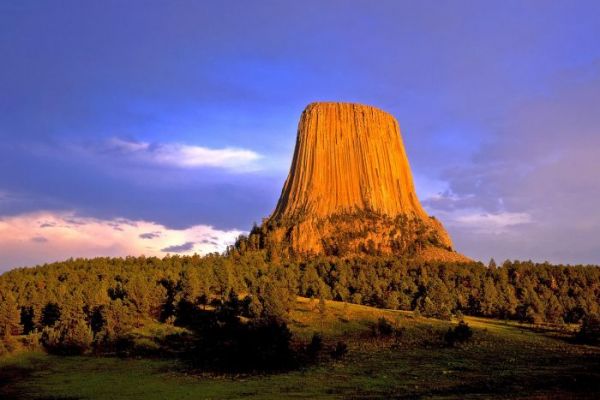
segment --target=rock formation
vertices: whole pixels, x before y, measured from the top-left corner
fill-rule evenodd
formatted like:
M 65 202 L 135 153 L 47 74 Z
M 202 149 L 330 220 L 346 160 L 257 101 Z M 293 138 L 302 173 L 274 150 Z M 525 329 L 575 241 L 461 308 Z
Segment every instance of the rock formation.
M 345 255 L 362 253 L 379 254 L 395 254 L 437 259 L 466 260 L 464 256 L 452 251 L 452 241 L 440 223 L 425 213 L 416 195 L 410 168 L 401 137 L 399 125 L 393 116 L 374 107 L 349 103 L 322 102 L 309 104 L 302 114 L 298 129 L 297 140 L 291 168 L 275 210 L 270 217 L 252 231 L 247 244 L 252 247 L 263 248 L 286 255 L 315 254 Z
M 293 218 L 304 215 L 321 218 L 336 214 L 364 210 L 391 216 L 413 213 L 422 218 L 427 217 L 416 196 L 409 165 L 400 134 L 398 123 L 391 115 L 373 107 L 348 103 L 312 103 L 303 112 L 300 120 L 295 151 L 290 172 L 272 219 Z

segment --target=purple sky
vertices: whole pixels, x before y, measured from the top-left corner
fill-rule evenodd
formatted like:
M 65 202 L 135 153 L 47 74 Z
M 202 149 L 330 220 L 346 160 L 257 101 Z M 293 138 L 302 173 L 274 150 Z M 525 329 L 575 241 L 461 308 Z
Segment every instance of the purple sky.
M 267 1 L 2 1 L 0 5 L 0 270 L 78 256 L 207 252 L 217 250 L 272 212 L 289 168 L 299 115 L 306 104 L 316 100 L 353 101 L 374 105 L 392 113 L 399 120 L 421 200 L 429 212 L 444 221 L 459 251 L 479 260 L 528 259 L 568 263 L 600 263 L 600 2 L 594 1 Z

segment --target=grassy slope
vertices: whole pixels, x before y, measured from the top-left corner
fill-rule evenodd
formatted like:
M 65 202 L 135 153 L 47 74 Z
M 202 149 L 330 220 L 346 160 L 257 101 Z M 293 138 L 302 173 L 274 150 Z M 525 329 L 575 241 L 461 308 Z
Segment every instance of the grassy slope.
M 473 343 L 460 348 L 442 348 L 436 339 L 451 323 L 423 318 L 415 318 L 411 313 L 385 310 L 328 301 L 326 316 L 319 315 L 316 302 L 300 298 L 292 316 L 291 328 L 298 337 L 308 339 L 316 330 L 324 333 L 326 346 L 342 339 L 348 342 L 349 355 L 342 361 L 325 361 L 318 366 L 299 371 L 265 376 L 240 377 L 187 375 L 175 361 L 81 357 L 58 357 L 41 354 L 23 354 L 0 360 L 0 371 L 13 382 L 0 389 L 0 397 L 71 399 L 210 399 L 233 398 L 265 399 L 280 398 L 330 399 L 347 398 L 488 398 L 493 397 L 594 398 L 600 390 L 600 349 L 569 344 L 554 333 L 535 332 L 525 326 L 477 318 L 465 318 L 476 331 Z M 406 328 L 401 339 L 373 339 L 369 333 L 371 323 L 382 315 Z

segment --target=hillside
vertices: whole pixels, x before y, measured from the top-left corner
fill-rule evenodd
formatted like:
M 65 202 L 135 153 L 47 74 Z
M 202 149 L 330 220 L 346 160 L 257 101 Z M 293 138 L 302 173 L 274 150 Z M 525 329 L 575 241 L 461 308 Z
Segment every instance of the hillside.
M 259 399 L 296 398 L 300 399 L 383 398 L 554 398 L 593 398 L 600 390 L 600 348 L 568 343 L 566 332 L 541 331 L 528 324 L 520 324 L 481 318 L 464 318 L 474 329 L 474 336 L 468 343 L 455 347 L 445 347 L 441 338 L 448 328 L 457 323 L 418 317 L 410 312 L 386 310 L 327 300 L 323 311 L 316 299 L 299 298 L 290 315 L 290 326 L 297 341 L 308 340 L 314 332 L 323 332 L 324 348 L 318 364 L 295 371 L 266 375 L 195 374 L 178 361 L 150 358 L 138 359 L 106 357 L 61 357 L 35 353 L 23 353 L 0 360 L 0 393 L 3 399 L 109 399 L 132 398 L 157 399 L 212 399 L 235 398 Z M 372 328 L 380 317 L 384 317 L 403 333 L 390 336 L 373 335 Z M 327 351 L 341 339 L 348 345 L 348 353 L 339 360 L 331 359 Z
M 284 394 L 301 398 L 339 398 L 440 397 L 544 395 L 585 398 L 598 391 L 599 347 L 575 343 L 599 344 L 600 269 L 592 266 L 556 266 L 526 262 L 505 262 L 500 266 L 475 263 L 427 263 L 393 257 L 316 257 L 299 263 L 275 261 L 262 252 L 239 252 L 232 248 L 227 255 L 151 258 L 144 257 L 77 259 L 35 267 L 14 270 L 0 276 L 0 345 L 2 398 L 116 399 L 121 398 L 281 398 Z M 455 324 L 463 315 L 468 325 Z

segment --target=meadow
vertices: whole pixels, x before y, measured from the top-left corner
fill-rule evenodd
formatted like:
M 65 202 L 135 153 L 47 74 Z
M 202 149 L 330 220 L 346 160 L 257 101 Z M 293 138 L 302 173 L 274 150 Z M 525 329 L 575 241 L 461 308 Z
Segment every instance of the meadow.
M 296 345 L 308 342 L 315 332 L 321 332 L 323 339 L 323 350 L 316 361 L 297 370 L 268 374 L 220 374 L 195 371 L 175 359 L 78 356 L 55 356 L 40 352 L 20 352 L 0 359 L 0 399 L 16 399 L 276 399 L 280 398 L 319 399 L 359 398 L 363 399 L 396 398 L 466 399 L 471 398 L 583 398 L 596 398 L 600 392 L 600 347 L 571 343 L 571 330 L 576 328 L 565 325 L 559 329 L 485 318 L 463 317 L 474 332 L 472 339 L 461 345 L 451 347 L 444 345 L 443 334 L 458 322 L 426 318 L 407 311 L 387 310 L 327 300 L 324 308 L 316 299 L 298 298 L 288 320 Z M 373 328 L 380 318 L 385 318 L 395 329 L 395 334 L 388 336 L 375 335 Z M 348 353 L 340 358 L 329 357 L 329 351 L 341 340 L 347 345 Z M 151 340 L 158 329 L 147 328 L 145 340 Z

